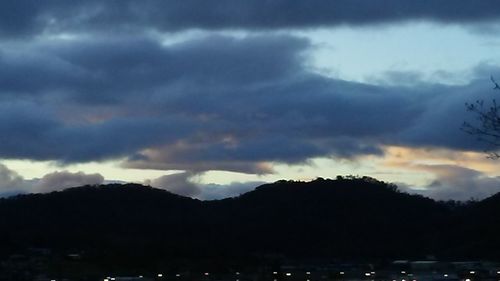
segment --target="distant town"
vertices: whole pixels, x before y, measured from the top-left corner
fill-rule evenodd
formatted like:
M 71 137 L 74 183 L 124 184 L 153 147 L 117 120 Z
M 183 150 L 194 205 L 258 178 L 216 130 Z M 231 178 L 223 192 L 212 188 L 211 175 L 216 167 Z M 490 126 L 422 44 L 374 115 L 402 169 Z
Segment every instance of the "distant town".
M 86 280 L 113 281 L 125 280 L 130 281 L 158 281 L 162 280 L 183 281 L 380 281 L 492 281 L 500 280 L 500 263 L 487 261 L 449 261 L 427 260 L 416 261 L 410 260 L 380 261 L 371 263 L 317 262 L 282 261 L 282 264 L 250 266 L 239 269 L 232 268 L 205 270 L 185 268 L 178 268 L 177 272 L 166 266 L 165 271 L 159 270 L 155 272 L 144 272 L 136 274 L 123 274 L 111 273 L 102 275 L 102 272 L 95 271 L 84 262 L 79 254 L 69 254 L 62 260 L 58 260 L 59 272 L 54 272 L 52 257 L 49 250 L 37 249 L 33 256 L 13 255 L 0 263 L 1 280 L 12 280 L 21 281 L 25 280 L 46 281 L 82 281 Z M 52 270 L 51 274 L 44 273 Z

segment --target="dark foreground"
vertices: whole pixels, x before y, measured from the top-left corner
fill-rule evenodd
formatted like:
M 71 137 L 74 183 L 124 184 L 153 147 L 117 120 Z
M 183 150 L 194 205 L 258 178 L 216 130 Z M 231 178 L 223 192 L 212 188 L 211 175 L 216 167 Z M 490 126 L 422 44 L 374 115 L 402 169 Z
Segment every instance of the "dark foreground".
M 0 200 L 0 260 L 3 274 L 15 276 L 5 280 L 32 280 L 41 274 L 55 276 L 56 280 L 89 276 L 90 280 L 101 280 L 108 275 L 119 276 L 157 276 L 159 271 L 172 280 L 172 274 L 182 274 L 175 278 L 222 280 L 227 278 L 273 280 L 269 272 L 284 272 L 283 265 L 290 264 L 308 265 L 313 280 L 351 277 L 345 269 L 345 276 L 336 276 L 343 260 L 355 264 L 377 264 L 375 279 L 381 278 L 386 265 L 395 260 L 425 260 L 460 261 L 481 260 L 500 261 L 500 193 L 479 202 L 440 202 L 399 191 L 396 186 L 365 177 L 338 177 L 334 180 L 319 179 L 309 182 L 282 181 L 261 186 L 236 198 L 212 201 L 201 201 L 172 194 L 166 191 L 134 184 L 79 187 L 48 194 L 25 195 Z M 364 268 L 353 273 L 352 278 L 357 278 L 368 270 Z M 461 271 L 448 276 L 465 277 Z M 294 274 L 277 278 L 294 278 L 301 275 Z M 243 277 L 237 278 L 231 274 L 240 271 Z M 491 270 L 474 269 L 477 273 Z M 476 278 L 492 275 L 481 273 Z M 318 270 L 334 266 L 334 270 Z
M 38 264 L 31 259 L 23 262 L 10 260 L 2 263 L 0 280 L 37 280 L 41 281 L 46 280 L 94 280 L 113 281 L 117 280 L 140 281 L 156 280 L 193 281 L 261 281 L 336 281 L 359 280 L 368 281 L 372 280 L 423 281 L 463 281 L 500 280 L 500 263 L 480 261 L 452 262 L 430 261 L 397 261 L 377 263 L 333 263 L 323 264 L 297 263 L 266 265 L 255 267 L 245 267 L 222 270 L 218 269 L 205 268 L 205 270 L 184 268 L 173 269 L 167 266 L 163 270 L 159 269 L 154 272 L 139 272 L 126 274 L 117 272 L 100 272 L 94 271 L 87 265 L 74 261 L 59 265 L 59 271 L 47 273 L 42 270 L 50 270 L 44 267 L 43 262 L 38 261 Z

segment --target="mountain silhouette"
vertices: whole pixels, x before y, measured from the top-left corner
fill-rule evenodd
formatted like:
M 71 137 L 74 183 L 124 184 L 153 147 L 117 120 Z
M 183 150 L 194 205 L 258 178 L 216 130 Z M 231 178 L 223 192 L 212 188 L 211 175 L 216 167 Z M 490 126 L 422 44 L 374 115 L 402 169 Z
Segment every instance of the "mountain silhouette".
M 500 260 L 500 253 L 496 250 L 500 244 L 500 193 L 479 202 L 458 203 L 454 202 L 438 202 L 431 199 L 398 191 L 397 186 L 366 177 L 338 177 L 334 180 L 320 178 L 310 182 L 280 181 L 260 186 L 252 191 L 233 198 L 209 201 L 202 201 L 176 195 L 164 190 L 133 184 L 116 184 L 78 187 L 45 194 L 22 195 L 0 200 L 0 240 L 4 244 L 0 249 L 0 257 L 5 257 L 34 248 L 49 249 L 56 253 L 82 253 L 94 261 L 110 265 L 124 264 L 145 265 L 160 261 L 171 262 L 185 261 L 238 262 L 283 258 L 306 259 L 310 258 L 348 260 L 387 259 L 421 259 L 430 256 L 442 259 L 462 259 L 485 258 Z

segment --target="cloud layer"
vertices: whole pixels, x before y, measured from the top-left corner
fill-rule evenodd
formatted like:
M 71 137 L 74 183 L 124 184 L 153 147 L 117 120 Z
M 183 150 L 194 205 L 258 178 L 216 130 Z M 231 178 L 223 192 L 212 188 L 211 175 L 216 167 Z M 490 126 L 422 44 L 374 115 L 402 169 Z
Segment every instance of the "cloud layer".
M 428 20 L 448 23 L 481 22 L 498 20 L 500 12 L 497 1 L 491 0 L 476 1 L 472 0 L 443 0 L 439 1 L 425 0 L 416 1 L 406 0 L 382 0 L 378 1 L 358 0 L 340 0 L 336 1 L 320 0 L 309 1 L 291 0 L 267 1 L 227 0 L 212 2 L 198 0 L 174 1 L 146 0 L 139 3 L 132 1 L 76 1 L 52 0 L 48 1 L 18 0 L 20 1 L 2 3 L 0 7 L 0 35 L 20 37 L 36 34 L 97 31 L 112 32 L 142 32 L 147 30 L 168 31 L 176 31 L 190 29 L 246 29 L 255 30 L 301 28 L 344 25 L 363 25 L 410 20 Z
M 284 35 L 247 36 L 242 38 L 215 35 L 165 45 L 153 37 L 96 38 L 91 41 L 80 39 L 56 41 L 35 41 L 31 44 L 13 43 L 0 47 L 0 79 L 4 85 L 0 90 L 0 158 L 53 160 L 65 163 L 96 161 L 107 159 L 128 158 L 124 166 L 137 168 L 172 169 L 192 171 L 223 170 L 253 173 L 270 173 L 273 169 L 268 163 L 276 162 L 293 164 L 302 163 L 313 157 L 351 158 L 364 155 L 382 155 L 381 145 L 391 144 L 413 146 L 442 147 L 461 150 L 481 150 L 485 147 L 459 130 L 465 114 L 464 102 L 481 97 L 489 97 L 494 94 L 486 77 L 463 86 L 449 86 L 419 82 L 412 86 L 362 84 L 325 77 L 308 68 L 308 53 L 312 47 L 306 39 Z

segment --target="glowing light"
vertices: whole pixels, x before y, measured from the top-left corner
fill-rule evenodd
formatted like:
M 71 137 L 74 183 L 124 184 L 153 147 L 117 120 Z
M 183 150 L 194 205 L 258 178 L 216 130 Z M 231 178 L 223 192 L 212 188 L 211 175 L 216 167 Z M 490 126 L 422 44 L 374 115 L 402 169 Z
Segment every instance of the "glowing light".
M 340 275 L 344 275 L 345 274 L 342 270 L 340 273 Z
M 291 276 L 293 274 L 289 273 L 286 273 L 286 276 Z
M 278 274 L 278 272 L 274 271 L 276 272 L 273 272 L 274 275 Z
M 182 276 L 178 273 L 174 276 L 178 277 Z
M 470 281 L 472 280 L 468 278 L 466 279 L 464 280 L 466 281 Z
M 444 277 L 448 277 L 448 274 L 444 274 Z
M 371 277 L 371 274 L 367 272 L 366 274 L 365 272 L 365 276 L 369 277 L 370 275 Z
M 160 278 L 164 276 L 162 275 L 164 274 L 160 273 L 156 275 Z
M 308 272 L 305 273 L 308 275 L 312 274 L 308 271 Z
M 205 276 L 209 276 L 209 273 L 207 272 L 204 273 Z
M 470 271 L 470 274 L 475 274 L 475 271 Z

